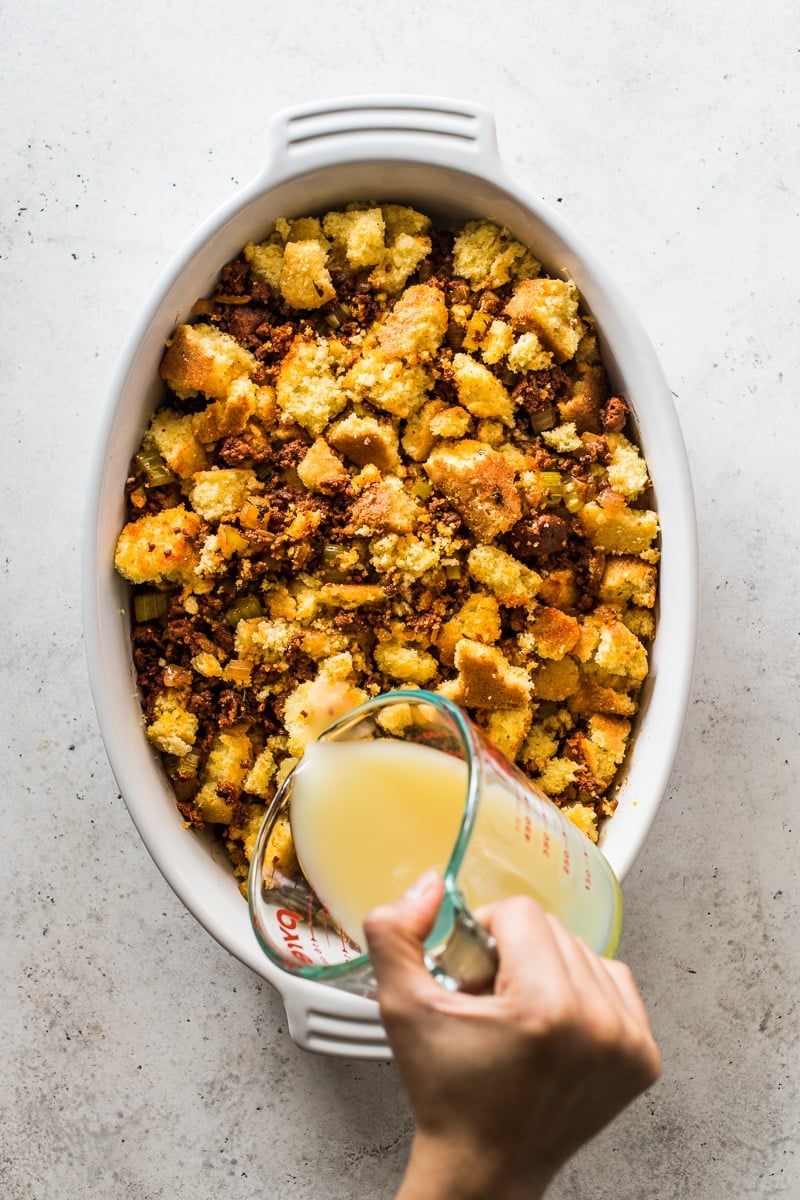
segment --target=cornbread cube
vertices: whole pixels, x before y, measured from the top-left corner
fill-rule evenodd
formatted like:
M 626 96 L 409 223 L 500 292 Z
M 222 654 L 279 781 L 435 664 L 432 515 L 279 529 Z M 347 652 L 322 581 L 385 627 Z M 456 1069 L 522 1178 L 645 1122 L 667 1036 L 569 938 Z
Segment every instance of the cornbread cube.
M 323 218 L 322 224 L 324 232 L 333 243 L 343 251 L 348 265 L 355 269 L 359 269 L 375 265 L 382 261 L 385 251 L 384 237 L 385 227 L 383 215 L 380 208 L 350 210 L 345 212 L 328 212 Z
M 583 367 L 571 388 L 567 399 L 559 403 L 559 412 L 563 422 L 573 422 L 579 433 L 589 432 L 598 433 L 602 432 L 602 408 L 608 398 L 608 389 L 606 373 L 601 365 Z
M 509 324 L 496 318 L 491 323 L 481 344 L 480 351 L 483 361 L 490 365 L 494 365 L 502 358 L 508 354 L 514 344 L 514 333 Z
M 365 400 L 375 407 L 402 418 L 407 418 L 422 405 L 432 384 L 432 377 L 422 365 L 407 365 L 396 359 L 387 360 L 378 348 L 365 351 L 343 378 L 343 386 L 347 396 L 357 400 Z
M 647 650 L 633 633 L 620 621 L 613 621 L 602 629 L 593 660 L 595 664 L 603 670 L 615 675 L 626 676 L 640 683 L 646 677 L 648 668 Z
M 266 390 L 271 396 L 271 389 L 260 389 L 248 379 L 244 378 L 234 381 L 225 399 L 212 402 L 203 410 L 188 418 L 195 438 L 201 443 L 213 443 L 225 437 L 239 434 L 243 432 L 250 417 L 254 415 L 259 408 L 260 392 Z
M 396 702 L 390 707 L 376 712 L 375 719 L 378 726 L 386 733 L 391 736 L 401 736 L 408 727 L 416 723 L 417 719 L 409 704 Z
M 351 655 L 346 652 L 335 656 L 323 663 L 314 679 L 299 684 L 286 699 L 283 720 L 288 736 L 288 749 L 291 756 L 300 757 L 306 745 L 317 737 L 327 725 L 340 716 L 367 700 L 367 694 L 352 682 L 353 661 Z
M 224 574 L 228 566 L 228 557 L 222 550 L 218 534 L 214 532 L 206 537 L 201 548 L 199 561 L 195 571 L 196 575 L 205 579 Z
M 205 821 L 209 823 L 228 824 L 231 819 L 233 802 L 238 799 L 249 771 L 253 764 L 252 746 L 244 727 L 232 726 L 215 734 L 211 749 L 201 772 L 201 786 L 193 801 L 200 810 Z
M 424 463 L 424 468 L 433 485 L 445 495 L 479 542 L 487 543 L 512 527 L 521 516 L 521 504 L 513 473 L 501 453 L 482 443 L 466 439 L 456 444 L 442 444 L 434 449 Z
M 317 241 L 292 242 L 286 243 L 280 277 L 280 291 L 287 304 L 299 310 L 312 310 L 320 307 L 335 297 L 336 292 L 326 265 L 327 249 Z
M 265 664 L 277 664 L 283 662 L 298 628 L 297 624 L 281 618 L 254 618 L 239 620 L 236 625 L 234 642 L 237 658 Z
M 253 470 L 244 468 L 229 468 L 195 472 L 188 488 L 189 499 L 195 511 L 209 521 L 214 522 L 239 511 L 249 495 L 260 493 L 262 486 Z
M 252 276 L 259 282 L 269 285 L 277 294 L 280 290 L 280 282 L 283 265 L 284 248 L 280 243 L 267 240 L 261 244 L 248 243 L 244 248 L 243 253 L 249 265 Z
M 527 452 L 509 442 L 503 442 L 496 447 L 499 451 L 515 475 L 520 475 L 530 467 L 530 457 Z
M 614 491 L 630 499 L 640 495 L 649 482 L 647 466 L 638 449 L 622 433 L 609 433 L 606 438 L 612 454 L 607 469 L 608 481 Z
M 557 279 L 541 278 L 536 279 L 526 279 L 516 285 L 512 296 L 504 310 L 514 327 L 520 331 L 536 333 L 544 346 L 551 351 L 559 362 L 573 358 L 586 327 L 578 314 L 579 294 L 574 283 Z
M 376 644 L 373 652 L 376 665 L 381 672 L 398 682 L 424 685 L 430 682 L 438 672 L 439 666 L 435 658 L 426 651 L 394 641 L 389 641 Z
M 194 671 L 206 678 L 218 678 L 222 676 L 222 667 L 217 657 L 209 651 L 203 651 L 192 657 L 191 662 Z
M 580 636 L 581 628 L 577 619 L 557 608 L 541 605 L 536 611 L 530 626 L 534 639 L 535 652 L 542 658 L 557 660 L 563 659 L 565 655 L 575 648 Z
M 297 470 L 300 479 L 306 488 L 313 492 L 325 492 L 349 476 L 342 462 L 323 438 L 316 438 L 302 460 L 298 465 Z
M 624 608 L 621 614 L 621 619 L 630 630 L 643 642 L 652 641 L 655 635 L 655 616 L 651 610 L 635 607 Z
M 540 722 L 536 722 L 531 728 L 519 753 L 519 757 L 522 762 L 537 772 L 541 772 L 548 760 L 554 757 L 558 748 L 558 739 Z
M 572 657 L 568 656 L 561 659 L 547 659 L 539 665 L 534 674 L 533 682 L 535 699 L 545 701 L 559 701 L 566 700 L 578 690 L 580 677 L 578 665 Z
M 369 278 L 370 283 L 377 289 L 391 295 L 395 294 L 402 289 L 408 279 L 431 252 L 431 239 L 424 236 L 415 236 L 401 232 L 386 251 L 382 260 L 372 271 Z
M 499 448 L 508 434 L 502 422 L 494 420 L 479 420 L 476 428 L 477 440 L 484 442 L 494 448 Z
M 297 615 L 297 602 L 294 596 L 289 592 L 288 588 L 282 585 L 273 585 L 266 588 L 264 597 L 269 615 L 274 619 L 281 617 L 292 621 Z M 315 615 L 316 609 L 312 609 L 310 615 L 311 619 Z
M 126 579 L 135 584 L 187 583 L 192 581 L 195 569 L 199 561 L 197 541 L 203 527 L 200 516 L 181 505 L 137 518 L 125 526 L 118 540 L 115 555 L 115 567 Z
M 224 399 L 233 383 L 243 376 L 250 376 L 257 366 L 257 360 L 231 336 L 211 325 L 201 323 L 193 325 L 179 325 L 169 342 L 160 366 L 161 377 L 180 398 L 188 398 L 200 392 L 212 399 Z
M 588 367 L 602 365 L 602 361 L 596 327 L 592 317 L 586 316 L 584 320 L 584 330 L 575 356 L 576 362 L 581 369 Z
M 542 439 L 548 447 L 559 453 L 567 454 L 582 448 L 582 441 L 578 434 L 574 423 L 567 422 L 541 434 Z
M 485 728 L 488 736 L 496 748 L 512 762 L 516 760 L 524 744 L 532 722 L 533 707 L 529 704 L 524 707 L 512 709 L 496 709 L 487 711 Z
M 650 548 L 658 533 L 658 514 L 651 510 L 638 510 L 625 507 L 615 511 L 602 506 L 593 500 L 582 508 L 577 515 L 584 532 L 593 545 L 598 549 L 611 553 L 641 555 Z
M 304 652 L 315 661 L 320 661 L 347 650 L 350 644 L 348 637 L 327 621 L 317 621 L 314 628 L 308 629 L 299 628 L 297 635 L 298 643 Z
M 195 744 L 199 723 L 197 717 L 186 708 L 186 703 L 190 694 L 190 689 L 178 689 L 168 688 L 156 696 L 154 706 L 154 719 L 146 728 L 147 739 L 162 752 L 180 757 L 187 755 Z
M 433 423 L 435 418 L 448 410 L 447 404 L 439 398 L 433 398 L 425 402 L 420 409 L 411 415 L 407 421 L 401 443 L 406 456 L 416 462 L 422 462 L 429 456 L 435 445 L 439 435 L 434 432 Z
M 295 869 L 297 861 L 289 818 L 287 814 L 281 814 L 277 819 L 271 831 L 264 858 L 263 876 L 265 886 L 280 886 L 284 879 L 291 876 Z M 286 773 L 295 765 L 295 759 L 289 758 L 283 761 L 289 765 Z
M 533 332 L 527 332 L 519 336 L 508 351 L 507 360 L 509 369 L 515 372 L 521 373 L 549 368 L 552 364 L 553 356 L 551 352 L 545 348 L 537 335 Z
M 383 585 L 371 584 L 326 583 L 319 590 L 318 596 L 321 603 L 328 607 L 336 608 L 348 611 L 353 611 L 359 608 L 383 603 L 386 598 L 386 590 Z
M 404 359 L 411 364 L 431 357 L 440 346 L 447 330 L 448 314 L 443 293 L 440 288 L 426 284 L 411 286 L 404 291 L 377 331 L 377 340 L 385 357 Z
M 473 548 L 468 555 L 468 569 L 471 576 L 493 593 L 501 605 L 509 607 L 523 607 L 532 605 L 541 582 L 541 576 L 508 553 L 494 546 L 481 545 Z
M 290 541 L 300 542 L 312 537 L 324 520 L 324 513 L 319 509 L 302 509 L 295 513 L 285 530 L 285 535 Z
M 472 419 L 469 413 L 459 405 L 455 405 L 441 409 L 430 418 L 430 433 L 438 438 L 458 439 L 467 435 L 472 425 Z
M 181 415 L 167 408 L 158 410 L 153 417 L 144 439 L 144 445 L 154 445 L 171 471 L 180 478 L 190 477 L 194 472 L 207 467 L 207 454 L 193 432 L 192 419 L 191 415 Z
M 345 407 L 347 398 L 335 371 L 335 361 L 327 342 L 322 339 L 307 340 L 299 334 L 282 362 L 276 385 L 276 398 L 278 406 L 285 417 L 298 423 L 315 437 L 322 433 L 328 423 Z
M 295 606 L 293 616 L 301 623 L 309 623 L 320 615 L 319 583 L 311 577 L 304 576 L 300 579 L 293 580 L 289 585 L 289 592 Z
M 559 568 L 551 571 L 543 572 L 537 598 L 543 603 L 564 610 L 571 608 L 576 604 L 578 597 L 578 590 L 574 571 L 570 568 Z
M 327 432 L 327 440 L 332 447 L 359 466 L 373 464 L 385 473 L 393 472 L 400 464 L 397 432 L 390 422 L 369 416 L 362 416 L 352 413 L 330 426 Z
M 579 801 L 575 801 L 561 806 L 561 812 L 593 842 L 597 843 L 599 834 L 597 814 L 593 808 Z
M 485 220 L 467 222 L 455 240 L 453 266 L 454 273 L 468 280 L 474 289 L 503 286 L 513 278 L 528 278 L 538 274 L 541 266 L 531 253 L 524 245 L 513 238 L 509 231 Z
M 541 789 L 552 798 L 556 797 L 565 791 L 579 776 L 581 768 L 576 762 L 564 757 L 556 756 L 549 760 L 545 765 L 538 779 L 538 783 Z
M 621 607 L 629 603 L 644 608 L 653 608 L 656 600 L 657 576 L 657 568 L 633 556 L 621 555 L 607 558 L 599 590 L 599 598 L 603 603 Z
M 266 811 L 266 805 L 258 803 L 240 803 L 235 822 L 231 823 L 226 833 L 232 843 L 241 842 L 247 864 L 251 861 L 257 839 Z M 244 792 L 249 792 L 245 786 Z
M 401 234 L 412 236 L 428 233 L 431 223 L 429 217 L 407 206 L 389 203 L 381 206 L 381 212 L 384 220 L 385 230 L 385 238 L 387 245 L 391 246 Z
M 406 534 L 412 532 L 420 516 L 419 507 L 411 495 L 405 490 L 401 481 L 393 474 L 373 485 L 367 486 L 349 510 L 349 530 L 356 536 L 371 536 L 375 533 L 389 533 Z
M 455 647 L 459 640 L 463 637 L 489 644 L 496 642 L 501 636 L 501 620 L 499 603 L 495 596 L 480 592 L 474 592 L 464 603 L 454 618 L 443 624 L 436 639 L 436 645 L 441 660 L 451 667 L 454 663 Z
M 569 741 L 575 752 L 585 765 L 591 777 L 602 787 L 607 787 L 612 781 L 625 755 L 631 730 L 631 721 L 623 717 L 595 714 L 587 721 L 587 733 L 575 733 Z
M 330 248 L 330 244 L 324 233 L 321 220 L 315 217 L 303 217 L 289 221 L 285 227 L 280 218 L 276 223 L 276 229 L 280 226 L 285 242 L 315 241 L 320 243 L 326 250 Z
M 454 659 L 458 677 L 457 681 L 463 705 L 480 709 L 491 709 L 522 708 L 528 705 L 531 695 L 531 680 L 528 672 L 511 664 L 498 648 L 467 638 L 463 638 L 456 645 Z
M 625 716 L 632 716 L 636 711 L 636 700 L 626 693 L 601 684 L 587 675 L 581 673 L 577 690 L 568 697 L 569 709 L 576 715 L 592 716 L 598 713 Z
M 243 783 L 243 790 L 249 794 L 256 795 L 266 799 L 271 795 L 274 789 L 273 780 L 275 774 L 276 766 L 274 755 L 269 747 L 265 747 L 257 756 Z
M 486 366 L 464 353 L 459 353 L 453 356 L 452 368 L 454 380 L 460 403 L 470 414 L 477 418 L 500 420 L 509 425 L 513 424 L 513 416 L 514 406 L 510 395 L 502 383 Z
M 370 560 L 379 574 L 398 572 L 409 576 L 411 580 L 418 579 L 437 565 L 440 558 L 440 542 L 426 537 L 422 538 L 411 535 L 386 534 L 373 540 L 370 546 Z

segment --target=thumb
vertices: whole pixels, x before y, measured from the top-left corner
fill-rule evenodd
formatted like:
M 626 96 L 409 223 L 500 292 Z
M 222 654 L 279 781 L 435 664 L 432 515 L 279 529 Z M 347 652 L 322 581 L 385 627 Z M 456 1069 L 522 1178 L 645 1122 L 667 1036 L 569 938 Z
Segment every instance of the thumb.
M 398 899 L 373 909 L 364 918 L 364 930 L 370 955 L 380 992 L 405 990 L 414 979 L 420 982 L 420 972 L 424 973 L 424 980 L 433 983 L 424 961 L 424 941 L 433 928 L 444 893 L 444 883 L 438 872 L 432 869 L 424 874 Z

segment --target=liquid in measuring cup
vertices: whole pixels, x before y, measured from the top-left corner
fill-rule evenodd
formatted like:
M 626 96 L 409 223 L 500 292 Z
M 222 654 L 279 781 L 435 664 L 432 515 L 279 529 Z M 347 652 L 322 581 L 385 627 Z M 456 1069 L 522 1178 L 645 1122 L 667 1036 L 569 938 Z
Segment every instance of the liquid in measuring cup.
M 297 770 L 289 810 L 295 849 L 304 874 L 333 918 L 358 945 L 364 946 L 363 918 L 372 907 L 400 896 L 426 869 L 446 870 L 464 817 L 469 772 L 465 761 L 422 744 L 388 738 L 337 743 L 321 741 L 309 745 Z M 599 953 L 614 953 L 621 928 L 621 900 L 615 875 L 595 847 L 548 803 L 509 782 L 484 781 L 475 824 L 456 882 L 470 909 L 517 894 L 530 895 Z

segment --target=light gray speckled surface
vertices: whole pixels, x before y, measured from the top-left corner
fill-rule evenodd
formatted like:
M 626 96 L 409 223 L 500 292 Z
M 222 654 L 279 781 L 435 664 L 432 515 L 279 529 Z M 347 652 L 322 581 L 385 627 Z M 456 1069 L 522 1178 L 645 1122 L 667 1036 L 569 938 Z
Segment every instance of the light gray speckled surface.
M 33 0 L 4 10 L 0 58 L 4 194 L 0 217 L 2 469 L 3 883 L 0 1031 L 0 1193 L 4 1200 L 149 1200 L 388 1197 L 402 1168 L 411 1122 L 392 1066 L 314 1059 L 288 1042 L 277 996 L 209 939 L 173 898 L 136 837 L 103 755 L 84 672 L 79 605 L 79 550 L 88 454 L 120 344 L 171 253 L 198 222 L 261 168 L 263 121 L 280 106 L 339 93 L 403 90 L 473 98 L 495 110 L 503 156 L 512 174 L 562 209 L 602 255 L 644 319 L 674 390 L 694 473 L 702 555 L 702 616 L 696 686 L 683 749 L 652 837 L 626 883 L 627 927 L 623 948 L 642 985 L 665 1056 L 664 1079 L 566 1168 L 551 1193 L 557 1200 L 800 1196 L 798 948 L 798 654 L 800 575 L 796 510 L 800 339 L 797 333 L 800 15 L 791 1 L 608 4 L 371 3 L 285 5 L 241 0 L 217 10 L 183 1 L 102 6 L 95 0 L 60 6 Z

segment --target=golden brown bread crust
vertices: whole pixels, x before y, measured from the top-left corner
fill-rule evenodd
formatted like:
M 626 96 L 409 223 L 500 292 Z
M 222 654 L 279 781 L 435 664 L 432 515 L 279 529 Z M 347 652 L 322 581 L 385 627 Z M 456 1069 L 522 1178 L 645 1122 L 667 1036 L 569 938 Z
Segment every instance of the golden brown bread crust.
M 431 452 L 424 464 L 429 479 L 447 498 L 479 542 L 490 542 L 513 526 L 521 516 L 521 503 L 513 471 L 502 455 L 484 443 L 466 439 L 459 442 L 443 444 Z

